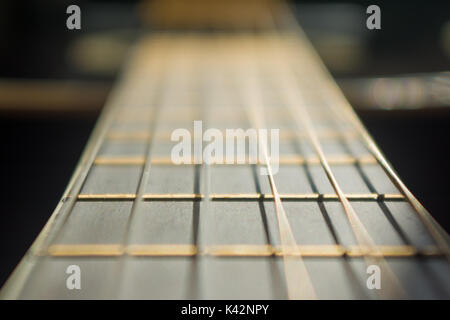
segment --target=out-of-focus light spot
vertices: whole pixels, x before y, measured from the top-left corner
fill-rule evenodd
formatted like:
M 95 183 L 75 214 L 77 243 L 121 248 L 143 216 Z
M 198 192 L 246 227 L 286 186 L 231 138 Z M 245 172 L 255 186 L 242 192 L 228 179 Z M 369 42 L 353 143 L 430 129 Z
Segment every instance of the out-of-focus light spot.
M 76 40 L 68 49 L 68 58 L 73 67 L 80 72 L 90 74 L 113 75 L 122 63 L 125 55 L 129 47 L 128 43 L 121 38 L 110 34 L 99 33 L 99 34 L 86 35 Z
M 350 35 L 340 34 L 315 34 L 313 39 L 312 39 L 316 50 L 317 50 L 327 66 L 329 68 L 334 72 L 350 72 L 358 70 L 363 65 L 366 53 L 364 45 L 358 37 Z
M 433 80 L 430 86 L 430 96 L 435 100 L 439 102 L 440 104 L 450 106 L 450 72 L 447 72 L 442 74 L 434 76 L 432 79 Z
M 361 109 L 383 109 L 387 110 L 412 109 L 418 109 L 430 107 L 441 107 L 450 106 L 450 72 L 442 72 L 440 73 L 422 74 L 391 77 L 356 79 L 341 81 L 340 84 L 349 100 L 356 106 Z
M 447 21 L 443 26 L 442 28 L 441 35 L 440 39 L 441 45 L 447 57 L 450 58 L 450 21 Z
M 408 108 L 413 109 L 422 107 L 426 101 L 426 94 L 424 90 L 425 85 L 421 79 L 410 77 L 412 78 L 400 78 L 392 79 L 382 78 L 374 80 L 373 81 L 370 86 L 370 99 L 372 100 L 372 104 L 380 108 L 386 109 L 401 108 Z

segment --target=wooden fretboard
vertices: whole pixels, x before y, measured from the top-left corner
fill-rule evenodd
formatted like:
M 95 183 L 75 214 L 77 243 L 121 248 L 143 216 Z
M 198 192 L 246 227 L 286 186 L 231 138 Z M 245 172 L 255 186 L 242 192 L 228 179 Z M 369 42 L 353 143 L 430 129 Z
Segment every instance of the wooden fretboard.
M 293 27 L 281 31 L 275 28 L 263 32 L 201 33 L 154 33 L 143 36 L 134 49 L 124 73 L 109 100 L 64 196 L 42 232 L 1 292 L 2 298 L 77 299 L 105 298 L 170 299 L 223 299 L 450 298 L 449 239 L 447 234 L 406 188 L 388 164 L 300 30 Z M 202 120 L 203 130 L 216 127 L 225 135 L 226 129 L 275 128 L 280 130 L 279 172 L 260 176 L 260 168 L 272 169 L 273 165 L 267 156 L 255 164 L 173 164 L 170 152 L 175 143 L 169 139 L 174 129 L 185 128 L 192 131 L 195 120 Z M 77 264 L 81 270 L 81 290 L 67 290 L 66 267 Z M 367 267 L 377 265 L 381 272 L 381 290 L 367 288 Z

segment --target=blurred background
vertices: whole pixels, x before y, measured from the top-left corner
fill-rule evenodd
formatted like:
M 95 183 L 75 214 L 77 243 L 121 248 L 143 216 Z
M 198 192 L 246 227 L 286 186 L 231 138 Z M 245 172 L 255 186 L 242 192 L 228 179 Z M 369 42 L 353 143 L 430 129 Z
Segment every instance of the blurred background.
M 56 206 L 71 176 L 107 96 L 113 85 L 132 43 L 146 27 L 158 28 L 161 24 L 153 23 L 152 10 L 137 1 L 63 0 L 30 0 L 24 1 L 2 0 L 0 4 L 0 127 L 2 143 L 1 172 L 0 243 L 0 286 L 4 282 L 32 243 Z M 447 199 L 450 173 L 448 157 L 450 125 L 450 74 L 445 71 L 450 71 L 450 1 L 368 1 L 358 0 L 336 1 L 290 1 L 296 17 L 341 88 L 388 159 L 410 189 L 446 230 L 450 231 L 449 205 Z M 81 9 L 82 30 L 67 30 L 66 25 L 66 7 L 76 3 Z M 381 30 L 367 30 L 366 25 L 366 7 L 376 3 L 381 9 Z M 195 14 L 186 9 L 186 16 Z

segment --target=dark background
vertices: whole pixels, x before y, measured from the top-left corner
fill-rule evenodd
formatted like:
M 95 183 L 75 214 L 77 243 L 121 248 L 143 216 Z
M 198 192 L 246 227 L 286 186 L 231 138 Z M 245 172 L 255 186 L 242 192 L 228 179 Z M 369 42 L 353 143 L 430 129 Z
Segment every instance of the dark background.
M 0 285 L 5 281 L 38 234 L 54 209 L 70 178 L 98 115 L 98 108 L 83 114 L 6 112 L 0 110 L 0 127 L 2 143 L 1 172 L 0 246 Z M 139 26 L 132 5 L 134 1 L 102 1 L 29 0 L 25 1 L 0 1 L 0 78 L 15 79 L 75 79 L 85 81 L 101 81 L 109 86 L 113 84 L 118 70 L 105 73 L 83 73 L 73 66 L 67 56 L 67 49 L 75 39 L 88 33 L 135 28 Z M 345 1 L 364 9 L 369 4 L 378 4 L 382 9 L 382 30 L 368 32 L 362 24 L 352 25 L 339 18 L 344 9 L 334 6 L 341 1 L 298 1 L 299 5 L 309 4 L 332 3 L 329 9 L 321 10 L 334 18 L 316 19 L 300 6 L 296 13 L 304 22 L 305 31 L 314 38 L 315 31 L 340 31 L 355 34 L 365 45 L 364 62 L 354 69 L 335 69 L 329 64 L 330 70 L 338 80 L 410 73 L 444 71 L 450 69 L 450 63 L 442 48 L 440 36 L 443 24 L 450 19 L 450 5 L 443 1 Z M 450 228 L 447 201 L 449 174 L 448 161 L 450 113 L 445 109 L 438 112 L 407 111 L 403 112 L 375 111 L 359 111 L 360 117 L 403 181 L 448 232 Z M 65 28 L 66 15 L 65 10 L 69 4 L 78 4 L 82 9 L 83 30 L 79 31 L 70 31 Z

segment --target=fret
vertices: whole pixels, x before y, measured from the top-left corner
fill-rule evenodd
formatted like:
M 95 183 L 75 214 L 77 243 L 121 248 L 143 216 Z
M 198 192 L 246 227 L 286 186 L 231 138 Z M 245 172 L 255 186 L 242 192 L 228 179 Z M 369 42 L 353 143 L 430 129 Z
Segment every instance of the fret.
M 310 201 L 314 202 L 323 201 L 339 201 L 337 194 L 323 194 L 311 193 L 309 194 L 279 194 L 280 198 L 287 201 L 291 200 L 294 201 Z M 243 200 L 247 201 L 256 200 L 273 200 L 273 194 L 257 194 L 214 194 L 210 195 L 211 199 L 217 201 L 230 201 Z M 346 198 L 350 201 L 380 201 L 378 200 L 387 201 L 403 201 L 404 199 L 403 195 L 399 194 L 379 194 L 374 193 L 370 194 L 345 194 Z
M 107 139 L 111 140 L 126 141 L 135 141 L 133 140 L 142 141 L 148 141 L 150 138 L 150 134 L 144 131 L 145 132 L 132 132 L 115 131 L 108 133 Z
M 253 194 L 210 194 L 209 197 L 212 201 L 250 201 L 273 200 L 273 194 L 268 194 L 255 193 Z M 344 194 L 349 201 L 407 201 L 402 194 L 383 194 L 369 193 L 367 194 Z M 305 201 L 310 201 L 314 202 L 323 201 L 339 201 L 338 196 L 334 194 L 303 193 L 305 194 L 278 194 L 282 200 Z M 204 198 L 204 194 L 173 193 L 175 194 L 143 194 L 142 198 L 149 201 L 158 200 L 164 200 L 168 201 L 173 200 L 199 200 Z M 122 200 L 124 201 L 136 199 L 136 194 L 78 194 L 78 201 L 105 201 Z
M 142 165 L 145 161 L 144 157 L 138 156 L 132 156 L 108 157 L 102 156 L 95 159 L 94 164 L 99 165 Z M 337 155 L 335 156 L 330 156 L 329 164 L 334 165 L 368 164 L 375 164 L 377 163 L 375 158 L 368 156 L 358 158 L 345 155 Z M 287 155 L 289 156 L 280 155 L 279 164 L 282 165 L 299 165 L 303 164 L 314 165 L 319 165 L 321 161 L 316 157 L 310 157 L 306 158 L 301 156 L 295 156 Z M 170 157 L 165 157 L 158 156 L 150 158 L 151 163 L 158 165 L 169 165 L 174 166 L 174 165 Z M 211 163 L 214 165 L 227 165 L 227 163 Z M 250 164 L 250 160 L 245 157 L 245 164 Z M 232 166 L 238 166 L 242 164 L 233 163 Z M 256 163 L 262 165 L 261 161 L 255 161 Z M 195 163 L 192 159 L 191 164 Z M 186 164 L 181 164 L 181 166 Z
M 181 244 L 175 245 L 172 244 L 168 245 L 148 245 L 142 244 L 144 245 L 133 244 L 135 245 L 129 245 L 126 250 L 126 254 L 133 256 L 193 256 L 198 254 L 197 248 L 193 245 L 179 245 Z
M 92 256 L 97 257 L 113 257 L 123 255 L 127 255 L 139 257 L 168 257 L 173 256 L 186 257 L 198 255 L 204 256 L 207 255 L 217 257 L 267 257 L 271 256 L 280 257 L 284 255 L 299 255 L 306 258 L 335 257 L 340 257 L 347 256 L 351 258 L 356 258 L 371 255 L 376 256 L 380 254 L 385 257 L 406 258 L 417 256 L 439 257 L 446 255 L 436 247 L 428 247 L 421 250 L 418 250 L 412 246 L 378 246 L 375 252 L 356 246 L 351 246 L 345 247 L 338 245 L 301 245 L 296 248 L 281 248 L 280 246 L 237 244 L 231 245 L 215 245 L 203 247 L 201 252 L 194 245 L 172 244 L 133 244 L 126 247 L 119 245 L 88 245 L 54 245 L 50 246 L 47 255 L 57 257 L 88 257 Z
M 127 165 L 125 166 L 134 165 L 143 165 L 145 161 L 144 157 L 135 156 L 133 157 L 98 157 L 94 160 L 94 164 L 97 165 Z
M 153 200 L 164 200 L 168 201 L 173 200 L 200 200 L 204 198 L 204 194 L 144 194 L 143 197 L 144 200 L 152 201 Z
M 151 137 L 150 133 L 143 131 L 131 131 L 133 132 L 117 130 L 113 130 L 109 132 L 106 138 L 113 141 L 141 141 L 139 140 L 146 141 Z M 324 140 L 334 140 L 341 139 L 344 137 L 350 138 L 354 138 L 358 137 L 357 132 L 350 131 L 342 133 L 331 130 L 323 130 L 317 133 L 319 137 Z M 307 139 L 307 137 L 304 133 L 298 132 L 292 132 L 291 130 L 288 130 L 280 132 L 280 140 L 287 140 L 295 138 L 300 139 Z M 166 142 L 170 141 L 171 136 L 172 132 L 170 131 L 164 132 L 164 131 L 156 134 L 153 138 L 159 141 Z M 222 129 L 221 133 L 225 136 L 225 133 Z M 185 118 L 183 123 L 185 125 Z M 190 131 L 192 136 L 193 132 Z
M 136 194 L 79 194 L 77 198 L 78 198 L 78 201 L 106 201 L 121 200 L 125 201 L 129 200 L 133 200 L 136 198 Z
M 51 256 L 63 256 L 68 257 L 80 256 L 84 257 L 89 256 L 119 256 L 123 254 L 124 250 L 121 245 L 109 244 L 110 245 L 102 244 L 80 244 L 74 245 L 60 244 L 58 245 L 51 245 L 48 250 L 48 254 Z

